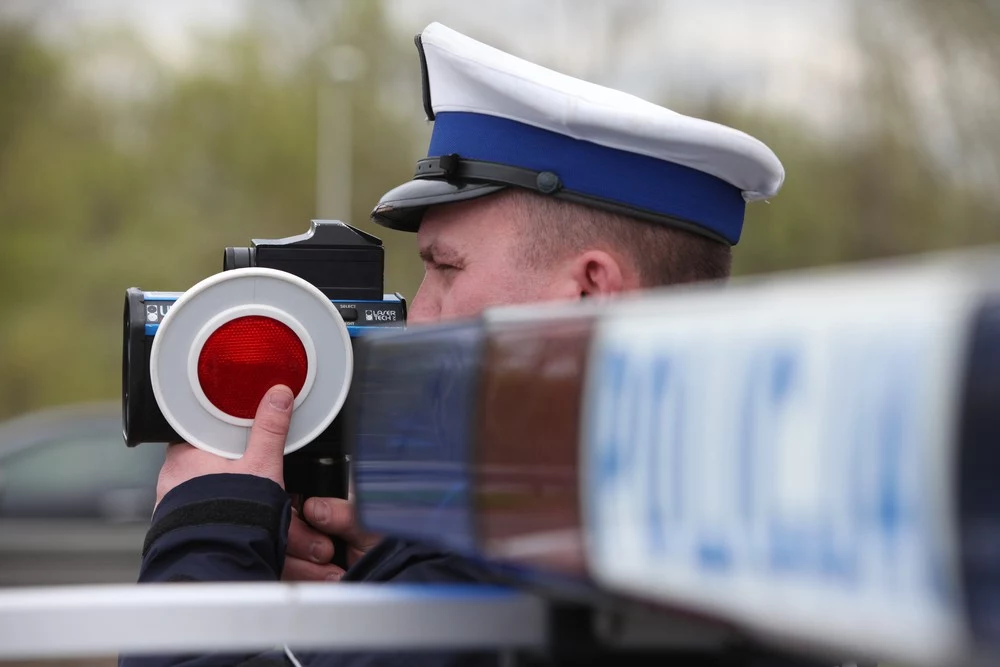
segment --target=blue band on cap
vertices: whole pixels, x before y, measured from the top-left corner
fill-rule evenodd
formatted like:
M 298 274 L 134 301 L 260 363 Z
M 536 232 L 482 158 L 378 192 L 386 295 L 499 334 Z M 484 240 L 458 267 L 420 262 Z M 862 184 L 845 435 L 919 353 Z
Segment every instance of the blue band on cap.
M 443 112 L 437 114 L 428 153 L 429 157 L 456 154 L 463 158 L 504 164 L 539 171 L 551 171 L 559 175 L 565 189 L 654 213 L 678 218 L 714 232 L 734 245 L 740 238 L 746 204 L 740 190 L 719 178 L 691 168 L 647 156 L 607 147 L 499 117 L 465 112 Z

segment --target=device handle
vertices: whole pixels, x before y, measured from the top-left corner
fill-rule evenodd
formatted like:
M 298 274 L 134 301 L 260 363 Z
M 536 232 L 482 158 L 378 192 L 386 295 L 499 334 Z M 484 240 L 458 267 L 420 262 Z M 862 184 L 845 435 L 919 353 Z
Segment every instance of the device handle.
M 331 456 L 321 454 L 307 457 L 286 457 L 285 468 L 286 491 L 296 497 L 296 508 L 302 517 L 306 499 L 313 497 L 336 498 L 348 498 L 350 475 L 350 457 L 346 455 Z M 347 557 L 348 544 L 341 538 L 333 536 L 334 555 L 331 563 L 345 570 L 348 570 Z

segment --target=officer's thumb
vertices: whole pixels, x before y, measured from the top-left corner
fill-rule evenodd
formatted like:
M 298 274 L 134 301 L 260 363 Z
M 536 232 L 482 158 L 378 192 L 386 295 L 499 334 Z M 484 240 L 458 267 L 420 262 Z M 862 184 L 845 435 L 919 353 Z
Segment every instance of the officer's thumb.
M 290 389 L 282 384 L 270 389 L 261 400 L 254 419 L 244 456 L 242 459 L 247 473 L 272 479 L 279 484 L 283 484 L 282 464 L 285 444 L 290 422 L 294 397 Z

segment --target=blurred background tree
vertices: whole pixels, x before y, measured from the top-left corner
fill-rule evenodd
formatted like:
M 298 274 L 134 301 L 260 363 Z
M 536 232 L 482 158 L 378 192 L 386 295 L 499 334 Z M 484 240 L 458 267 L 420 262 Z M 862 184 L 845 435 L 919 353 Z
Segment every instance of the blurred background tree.
M 1000 49 L 996 48 L 1000 17 L 992 3 L 971 1 L 945 4 L 932 1 L 888 0 L 854 4 L 852 28 L 864 65 L 856 88 L 846 92 L 853 123 L 834 138 L 815 136 L 793 118 L 733 117 L 717 104 L 713 115 L 767 139 L 787 167 L 786 186 L 772 204 L 750 206 L 744 237 L 735 256 L 736 271 L 744 273 L 863 260 L 1000 241 L 1000 123 L 995 116 L 1000 104 Z
M 302 232 L 317 214 L 340 216 L 384 239 L 388 255 L 386 287 L 412 298 L 422 273 L 410 236 L 372 226 L 366 216 L 382 193 L 409 178 L 429 134 L 419 99 L 419 71 L 410 37 L 391 18 L 403 5 L 383 0 L 248 2 L 247 19 L 231 30 L 195 36 L 191 66 L 170 63 L 128 28 L 87 26 L 57 40 L 43 38 L 44 11 L 0 11 L 0 252 L 0 418 L 57 403 L 119 396 L 121 302 L 126 286 L 180 291 L 220 268 L 222 247 Z M 784 191 L 771 202 L 750 205 L 743 239 L 735 251 L 739 274 L 835 263 L 1000 241 L 1000 14 L 988 0 L 941 3 L 934 0 L 843 1 L 852 7 L 850 28 L 861 65 L 853 86 L 837 91 L 843 122 L 825 132 L 788 109 L 749 104 L 732 96 L 725 84 L 706 80 L 698 95 L 670 84 L 681 72 L 664 66 L 658 100 L 673 109 L 738 126 L 771 145 L 789 173 Z M 560 37 L 535 46 L 514 29 L 491 42 L 571 73 L 611 85 L 629 74 L 618 55 L 634 48 L 662 6 L 649 1 L 579 2 L 533 6 L 526 28 L 558 19 Z

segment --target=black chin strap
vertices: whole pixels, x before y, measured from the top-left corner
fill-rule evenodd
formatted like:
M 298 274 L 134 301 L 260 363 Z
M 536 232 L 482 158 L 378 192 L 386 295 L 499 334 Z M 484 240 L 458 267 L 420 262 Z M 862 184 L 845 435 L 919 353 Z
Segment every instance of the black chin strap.
M 555 173 L 548 171 L 537 172 L 532 170 L 496 163 L 473 160 L 462 158 L 456 154 L 425 158 L 418 161 L 414 178 L 419 179 L 425 178 L 464 182 L 482 182 L 520 187 L 543 194 L 552 194 L 562 189 L 562 182 Z

